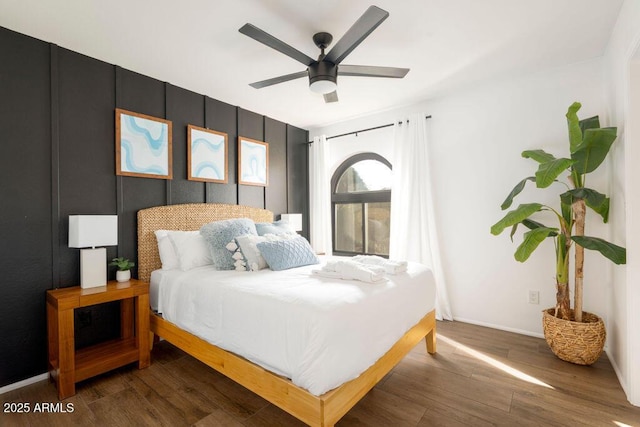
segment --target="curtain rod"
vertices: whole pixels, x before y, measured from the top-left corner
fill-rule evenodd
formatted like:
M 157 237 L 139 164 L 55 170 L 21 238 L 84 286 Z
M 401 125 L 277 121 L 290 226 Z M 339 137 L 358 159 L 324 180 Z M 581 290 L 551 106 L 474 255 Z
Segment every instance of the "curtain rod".
M 389 127 L 394 126 L 395 123 L 390 123 L 388 124 L 382 125 L 374 127 L 372 127 L 360 130 L 332 136 L 330 136 L 326 138 L 327 140 L 356 134 L 360 133 Z M 424 119 L 429 119 L 433 117 L 431 115 L 427 115 Z M 399 120 L 398 124 L 402 124 L 404 122 L 400 121 Z M 313 142 L 314 141 L 310 141 L 307 143 L 312 144 Z

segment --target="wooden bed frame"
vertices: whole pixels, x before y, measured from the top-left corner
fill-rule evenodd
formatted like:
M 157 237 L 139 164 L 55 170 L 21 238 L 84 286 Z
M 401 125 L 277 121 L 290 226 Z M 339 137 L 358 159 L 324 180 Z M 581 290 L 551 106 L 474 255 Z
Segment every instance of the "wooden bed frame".
M 358 377 L 320 396 L 316 396 L 295 385 L 288 379 L 275 374 L 241 357 L 213 345 L 183 330 L 153 312 L 150 318 L 151 333 L 163 338 L 172 344 L 257 394 L 310 426 L 333 426 L 419 342 L 424 338 L 428 353 L 436 353 L 436 334 L 435 311 L 431 311 L 390 348 L 381 358 Z M 267 210 L 237 205 L 215 204 L 188 204 L 156 207 L 138 211 L 138 279 L 148 282 L 152 271 L 161 267 L 154 231 L 159 229 L 172 230 L 198 230 L 203 224 L 213 221 L 235 218 L 250 218 L 257 222 L 271 222 L 274 214 Z

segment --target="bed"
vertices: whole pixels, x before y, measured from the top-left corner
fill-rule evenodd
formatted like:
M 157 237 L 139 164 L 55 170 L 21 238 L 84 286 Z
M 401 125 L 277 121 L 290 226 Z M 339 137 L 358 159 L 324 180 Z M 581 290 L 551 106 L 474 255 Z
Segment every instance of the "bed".
M 178 320 L 172 322 L 157 313 L 151 315 L 150 324 L 152 333 L 164 339 L 289 413 L 309 425 L 316 426 L 332 426 L 346 413 L 420 341 L 425 338 L 428 353 L 435 353 L 435 312 L 431 310 L 409 326 L 407 331 L 396 341 L 387 344 L 386 351 L 357 377 L 334 385 L 325 385 L 312 393 L 313 387 L 296 385 L 296 374 L 288 375 L 286 368 L 280 368 L 277 361 L 266 363 L 247 352 L 226 350 L 211 343 L 215 341 L 199 332 L 198 327 Z M 233 218 L 250 218 L 257 222 L 271 222 L 274 216 L 270 211 L 245 206 L 218 204 L 189 204 L 157 207 L 138 211 L 138 251 L 139 279 L 149 282 L 153 272 L 159 270 L 161 265 L 154 232 L 159 229 L 170 230 L 198 230 L 204 223 Z M 260 282 L 262 276 L 280 272 L 256 272 L 248 273 L 207 271 L 202 267 L 181 278 L 184 286 L 212 286 L 208 285 L 197 285 L 202 278 L 209 278 L 216 274 L 216 289 L 224 290 L 226 281 L 232 275 L 247 278 L 243 287 L 249 289 L 253 282 Z M 291 292 L 312 287 L 314 283 L 296 283 L 307 275 L 311 267 L 301 268 L 277 277 L 278 282 L 290 284 Z M 311 353 L 312 360 L 319 359 L 327 354 Z M 169 313 L 165 294 L 162 300 L 165 305 L 161 311 Z M 344 292 L 353 292 L 346 286 L 336 285 Z M 371 326 L 381 319 L 369 318 Z M 331 354 L 340 352 L 340 348 L 334 346 Z M 259 305 L 267 311 L 271 303 Z M 272 315 L 281 309 L 277 306 L 273 306 Z M 251 300 L 238 303 L 248 306 Z M 378 324 L 374 329 L 380 329 L 385 324 Z M 152 294 L 159 292 L 152 287 Z M 225 348 L 236 348 L 225 344 Z M 235 297 L 228 300 L 239 300 Z M 309 311 L 314 312 L 311 305 Z

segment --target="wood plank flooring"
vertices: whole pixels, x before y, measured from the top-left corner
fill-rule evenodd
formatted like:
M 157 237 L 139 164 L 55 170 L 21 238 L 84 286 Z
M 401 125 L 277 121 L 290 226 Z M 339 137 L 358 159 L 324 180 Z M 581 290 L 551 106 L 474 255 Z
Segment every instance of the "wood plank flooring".
M 629 405 L 605 354 L 591 368 L 574 365 L 558 360 L 548 348 L 544 340 L 458 322 L 438 322 L 438 352 L 436 356 L 427 355 L 423 341 L 339 422 L 338 426 L 564 426 L 640 426 L 640 408 Z M 33 413 L 35 403 L 58 402 L 54 385 L 44 381 L 0 396 L 3 407 L 6 402 L 30 403 L 32 412 L 28 414 L 0 414 L 1 426 L 293 426 L 302 425 L 299 421 L 167 343 L 162 342 L 153 348 L 151 368 L 138 370 L 132 365 L 77 384 L 77 394 L 62 403 L 73 403 L 73 413 Z

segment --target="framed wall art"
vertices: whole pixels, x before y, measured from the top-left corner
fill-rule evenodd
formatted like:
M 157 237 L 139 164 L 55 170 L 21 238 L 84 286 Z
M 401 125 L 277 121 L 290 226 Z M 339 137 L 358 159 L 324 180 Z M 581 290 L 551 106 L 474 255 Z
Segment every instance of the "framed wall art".
M 267 143 L 243 137 L 238 137 L 238 183 L 243 185 L 268 186 L 268 166 L 269 152 Z
M 172 122 L 167 120 L 120 109 L 115 109 L 116 123 L 116 175 L 164 179 L 172 179 Z
M 199 127 L 192 125 L 187 125 L 188 139 L 187 145 L 188 151 L 188 176 L 188 180 L 219 183 L 228 183 L 228 137 L 226 133 L 216 131 Z

